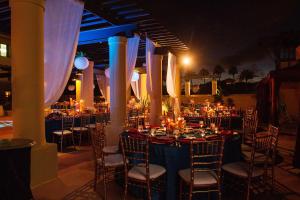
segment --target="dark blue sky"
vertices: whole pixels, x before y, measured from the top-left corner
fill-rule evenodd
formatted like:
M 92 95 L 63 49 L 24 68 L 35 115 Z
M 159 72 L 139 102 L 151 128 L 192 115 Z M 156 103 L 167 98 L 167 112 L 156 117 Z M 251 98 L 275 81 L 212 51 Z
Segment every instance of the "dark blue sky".
M 274 0 L 272 1 L 266 0 L 205 0 L 154 0 L 150 1 L 145 1 L 151 13 L 171 31 L 178 35 L 191 49 L 197 59 L 197 68 L 205 67 L 210 69 L 215 65 L 226 61 L 228 57 L 238 57 L 240 68 L 254 68 L 265 73 L 273 67 L 273 63 L 270 58 L 258 44 L 258 40 L 266 36 L 272 36 L 284 31 L 296 30 L 300 30 L 300 0 Z

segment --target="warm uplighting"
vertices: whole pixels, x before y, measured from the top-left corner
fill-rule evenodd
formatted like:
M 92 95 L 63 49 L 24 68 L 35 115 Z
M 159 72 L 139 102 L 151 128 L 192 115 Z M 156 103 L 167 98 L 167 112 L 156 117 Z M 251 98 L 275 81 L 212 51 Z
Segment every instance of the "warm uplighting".
M 192 61 L 191 62 L 191 57 L 186 55 L 186 57 L 185 55 L 182 59 L 182 64 L 185 66 L 190 66 Z

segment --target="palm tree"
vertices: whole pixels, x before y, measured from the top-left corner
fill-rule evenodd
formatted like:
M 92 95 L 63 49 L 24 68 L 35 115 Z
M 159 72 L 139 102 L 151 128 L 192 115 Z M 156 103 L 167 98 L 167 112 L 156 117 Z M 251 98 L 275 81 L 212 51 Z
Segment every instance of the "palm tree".
M 224 68 L 220 65 L 216 65 L 214 69 L 213 74 L 218 76 L 219 77 L 219 81 L 220 81 L 222 73 L 225 72 Z
M 237 67 L 233 65 L 234 66 L 231 66 L 228 70 L 228 74 L 232 75 L 233 79 L 235 79 L 235 74 L 239 73 L 238 72 Z
M 245 70 L 241 71 L 239 79 L 241 80 L 245 80 L 246 83 L 248 83 L 248 79 L 249 80 L 254 78 L 254 73 L 253 71 L 248 69 L 243 69 Z
M 202 68 L 199 73 L 199 74 L 203 79 L 203 84 L 205 84 L 205 79 L 208 78 L 208 77 L 210 74 L 208 70 L 204 68 Z

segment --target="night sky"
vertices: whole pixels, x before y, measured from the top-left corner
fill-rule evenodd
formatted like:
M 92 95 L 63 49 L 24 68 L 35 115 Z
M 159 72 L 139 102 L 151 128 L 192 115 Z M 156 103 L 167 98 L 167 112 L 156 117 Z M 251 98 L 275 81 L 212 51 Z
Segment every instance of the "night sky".
M 154 17 L 167 27 L 171 31 L 173 32 L 188 45 L 197 61 L 195 65 L 196 71 L 202 68 L 212 69 L 216 64 L 237 64 L 240 69 L 245 68 L 250 68 L 256 71 L 258 76 L 263 76 L 270 70 L 274 68 L 274 62 L 262 47 L 258 45 L 258 41 L 265 36 L 275 36 L 284 31 L 300 30 L 300 0 L 275 0 L 271 1 L 263 0 L 191 0 L 154 0 L 150 1 L 144 1 L 147 7 Z

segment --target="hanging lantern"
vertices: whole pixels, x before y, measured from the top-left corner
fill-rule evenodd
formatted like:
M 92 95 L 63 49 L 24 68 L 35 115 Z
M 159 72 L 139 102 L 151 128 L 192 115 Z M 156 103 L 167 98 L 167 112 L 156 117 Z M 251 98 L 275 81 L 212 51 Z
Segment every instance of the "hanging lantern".
M 135 71 L 134 71 L 132 76 L 131 81 L 138 81 L 139 79 L 139 73 Z
M 75 89 L 75 85 L 68 85 L 68 90 L 70 91 L 74 91 Z
M 84 69 L 88 68 L 89 64 L 89 60 L 85 57 L 83 56 L 79 56 L 75 58 L 74 64 L 76 68 L 80 70 L 84 70 Z
M 197 93 L 198 92 L 200 88 L 199 85 L 193 85 L 192 89 L 193 93 Z
M 106 70 L 105 68 L 105 76 L 108 78 L 110 78 L 110 71 L 108 67 Z

